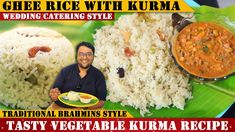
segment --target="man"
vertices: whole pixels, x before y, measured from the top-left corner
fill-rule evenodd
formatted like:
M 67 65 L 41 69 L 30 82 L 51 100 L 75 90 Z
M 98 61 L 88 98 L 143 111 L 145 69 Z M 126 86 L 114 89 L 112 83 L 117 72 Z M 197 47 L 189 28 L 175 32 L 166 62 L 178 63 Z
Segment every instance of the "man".
M 52 100 L 56 102 L 54 103 L 62 107 L 69 107 L 58 100 L 58 96 L 62 93 L 71 91 L 82 92 L 86 93 L 91 94 L 97 97 L 99 100 L 98 104 L 87 108 L 89 109 L 93 109 L 102 108 L 105 102 L 107 92 L 105 80 L 104 76 L 101 71 L 91 65 L 94 59 L 95 49 L 93 45 L 87 42 L 80 42 L 76 47 L 77 63 L 73 64 L 62 69 L 60 73 L 56 79 L 52 89 L 51 89 L 49 94 Z

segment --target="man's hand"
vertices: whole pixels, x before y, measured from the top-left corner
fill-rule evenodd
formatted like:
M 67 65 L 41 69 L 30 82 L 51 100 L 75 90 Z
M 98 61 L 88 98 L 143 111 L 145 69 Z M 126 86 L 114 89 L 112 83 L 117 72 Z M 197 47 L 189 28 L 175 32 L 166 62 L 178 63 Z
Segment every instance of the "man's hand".
M 61 94 L 59 89 L 57 88 L 53 88 L 52 90 L 51 88 L 49 95 L 53 101 L 56 101 L 57 100 L 59 95 Z

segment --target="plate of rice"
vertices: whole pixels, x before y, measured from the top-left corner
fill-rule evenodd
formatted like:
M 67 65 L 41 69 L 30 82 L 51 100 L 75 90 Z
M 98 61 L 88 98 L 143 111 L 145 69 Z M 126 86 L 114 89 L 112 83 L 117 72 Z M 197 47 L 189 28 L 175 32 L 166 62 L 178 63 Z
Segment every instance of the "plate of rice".
M 173 29 L 171 25 L 171 14 L 165 13 L 166 14 L 148 13 L 135 13 L 128 15 L 123 15 L 117 20 L 113 26 L 105 26 L 98 30 L 94 36 L 95 40 L 94 43 L 96 47 L 96 57 L 94 61 L 94 65 L 101 69 L 107 78 L 107 86 L 109 89 L 108 99 L 114 102 L 120 102 L 124 105 L 129 105 L 140 110 L 142 115 L 149 112 L 147 107 L 152 106 L 158 109 L 171 107 L 175 107 L 184 110 L 185 101 L 192 98 L 191 87 L 189 83 L 189 77 L 182 74 L 174 64 L 169 53 L 168 41 L 172 36 Z M 119 75 L 123 73 L 123 77 Z
M 222 82 L 198 82 L 191 79 L 188 75 L 181 72 L 174 63 L 172 58 L 169 53 L 170 49 L 168 44 L 174 36 L 174 32 L 172 25 L 171 14 L 165 13 L 134 13 L 120 16 L 114 23 L 113 25 L 104 26 L 96 31 L 94 35 L 94 43 L 96 47 L 96 57 L 94 61 L 94 65 L 101 69 L 107 80 L 109 94 L 107 98 L 113 103 L 120 103 L 123 107 L 117 107 L 133 112 L 132 114 L 138 117 L 140 116 L 155 117 L 168 117 L 170 112 L 172 117 L 212 117 L 213 114 L 223 112 L 224 108 L 220 111 L 209 113 L 207 109 L 202 109 L 201 104 L 204 106 L 213 105 L 207 102 L 213 102 L 219 96 L 224 96 L 219 93 L 225 92 L 224 99 L 218 103 L 226 108 L 229 107 L 234 100 L 234 93 L 233 91 L 235 88 L 232 82 L 234 83 L 234 76 L 225 80 Z M 229 20 L 226 24 L 226 17 L 221 16 L 219 19 L 211 19 L 217 16 L 200 13 L 200 7 L 198 11 L 199 14 L 194 13 L 195 21 L 209 21 L 224 22 L 223 26 L 229 26 Z M 190 18 L 191 18 L 193 14 L 180 14 Z M 195 112 L 191 111 L 201 111 L 198 113 L 208 113 L 205 115 L 201 114 L 199 115 Z M 215 11 L 214 8 L 209 7 L 206 9 Z M 223 104 L 223 101 L 230 102 L 228 105 Z M 140 114 L 133 110 L 133 108 L 139 110 Z M 110 104 L 109 108 L 113 107 L 116 105 Z M 209 96 L 203 96 L 206 92 Z M 222 85 L 227 84 L 228 88 Z M 205 7 L 201 9 L 205 11 Z M 200 93 L 204 90 L 203 94 Z M 233 29 L 235 27 L 229 27 Z M 201 103 L 195 103 L 199 101 Z
M 41 109 L 45 108 L 49 105 L 51 101 L 48 95 L 49 91 L 54 80 L 57 75 L 62 68 L 70 64 L 74 61 L 74 50 L 71 42 L 64 36 L 58 32 L 54 30 L 47 28 L 32 26 L 27 26 L 25 27 L 13 28 L 4 32 L 0 34 L 0 97 L 0 101 L 4 104 L 13 108 L 20 109 Z
M 69 106 L 78 107 L 89 107 L 97 104 L 99 101 L 96 97 L 90 94 L 79 92 L 69 91 L 71 92 L 62 93 L 64 94 L 59 95 L 58 99 L 63 103 Z

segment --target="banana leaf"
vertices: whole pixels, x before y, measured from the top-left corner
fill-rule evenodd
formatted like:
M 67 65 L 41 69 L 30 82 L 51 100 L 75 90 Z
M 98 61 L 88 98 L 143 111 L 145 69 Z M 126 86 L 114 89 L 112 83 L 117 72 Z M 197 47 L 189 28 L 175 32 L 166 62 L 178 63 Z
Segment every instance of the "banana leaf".
M 235 76 L 231 76 L 224 80 L 212 82 L 198 82 L 193 79 L 192 78 L 190 82 L 193 88 L 193 99 L 187 101 L 184 111 L 173 107 L 157 110 L 153 107 L 149 108 L 151 113 L 144 117 L 216 117 L 222 112 L 226 110 L 235 100 Z M 2 32 L 16 27 L 23 26 L 32 26 L 45 27 L 56 30 L 64 35 L 75 45 L 81 41 L 86 41 L 93 42 L 92 34 L 96 33 L 96 29 L 98 29 L 105 25 L 111 25 L 115 21 L 90 21 L 86 22 L 74 21 L 65 21 L 47 22 L 39 21 L 41 22 L 27 21 L 2 21 L 0 24 L 0 32 Z M 233 32 L 235 32 L 235 14 L 234 16 L 235 9 L 235 5 L 226 8 L 218 9 L 206 6 L 203 6 L 195 8 L 195 17 L 197 21 L 210 21 L 218 23 L 228 28 Z M 141 117 L 139 110 L 129 106 L 123 106 L 119 103 L 115 103 L 108 101 L 106 101 L 104 108 L 108 110 L 126 110 L 135 117 Z M 0 103 L 0 110 L 13 109 Z M 125 13 L 117 13 L 115 19 L 117 20 L 119 16 L 123 15 Z

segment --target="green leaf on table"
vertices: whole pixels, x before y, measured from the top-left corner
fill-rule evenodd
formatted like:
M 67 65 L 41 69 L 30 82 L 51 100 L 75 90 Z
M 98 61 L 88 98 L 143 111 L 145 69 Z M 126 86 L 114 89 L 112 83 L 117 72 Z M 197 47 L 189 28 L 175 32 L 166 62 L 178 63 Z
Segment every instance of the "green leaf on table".
M 209 82 L 201 84 L 196 81 L 190 80 L 193 87 L 193 99 L 187 101 L 186 105 L 184 110 L 180 110 L 175 108 L 165 108 L 158 110 L 154 108 L 150 108 L 150 114 L 145 117 L 215 117 L 228 108 L 235 100 L 235 76 L 233 76 L 221 81 Z M 219 9 L 211 7 L 205 6 L 195 8 L 195 16 L 197 21 L 204 21 L 215 22 L 224 26 L 228 28 L 233 32 L 235 32 L 235 5 L 234 5 L 227 8 Z M 119 103 L 113 103 L 108 101 L 105 105 L 105 109 L 113 109 L 126 110 L 135 117 L 141 117 L 139 111 L 129 106 L 123 106 Z
M 205 6 L 198 7 L 194 8 L 195 10 L 195 16 L 197 21 L 201 21 L 214 22 L 224 26 L 225 27 L 229 29 L 233 32 L 235 32 L 235 14 L 234 16 L 235 9 L 235 5 L 231 5 L 233 6 L 228 6 L 230 7 L 219 9 L 221 8 L 216 8 Z
M 12 110 L 13 108 L 9 106 L 3 105 L 5 104 L 0 103 L 0 110 Z

